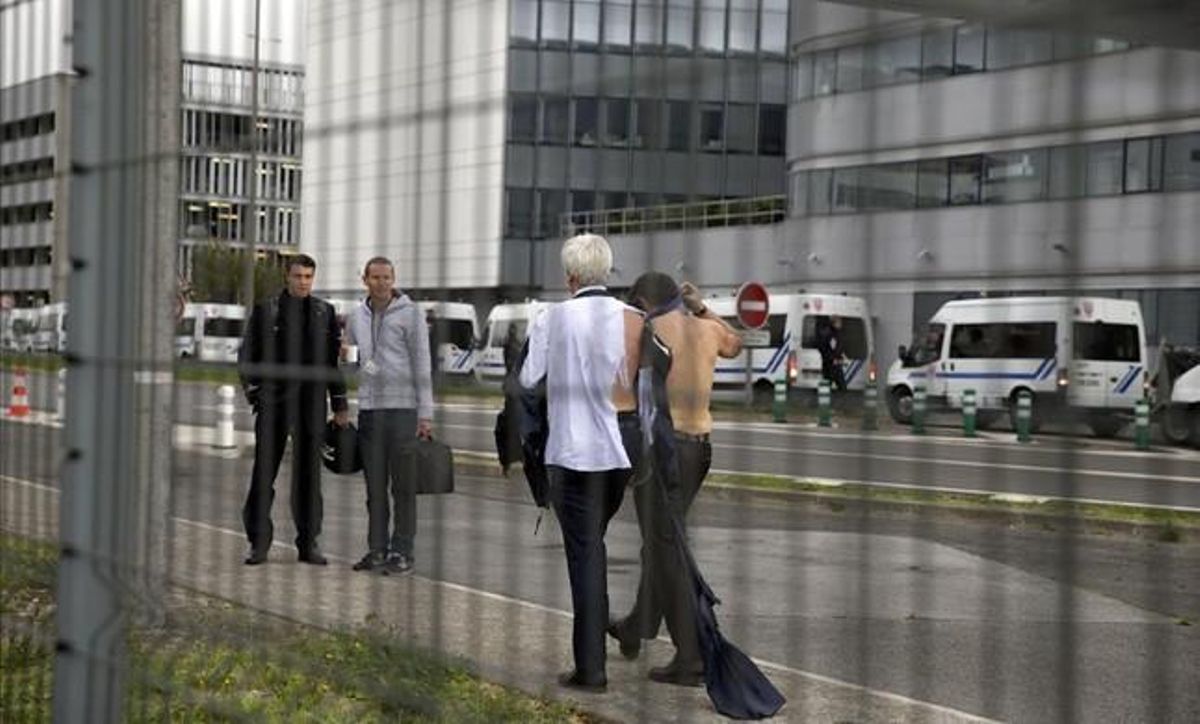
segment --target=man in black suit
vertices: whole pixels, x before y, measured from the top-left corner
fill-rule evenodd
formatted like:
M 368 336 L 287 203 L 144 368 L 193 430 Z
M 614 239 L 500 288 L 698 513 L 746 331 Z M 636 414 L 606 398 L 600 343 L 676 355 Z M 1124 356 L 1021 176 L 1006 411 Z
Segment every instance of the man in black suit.
M 326 417 L 326 393 L 333 411 L 335 424 L 345 427 L 349 422 L 345 382 L 339 370 L 340 332 L 333 305 L 311 295 L 317 263 L 310 256 L 300 254 L 288 258 L 285 290 L 256 304 L 247 323 L 239 356 L 239 373 L 247 400 L 255 412 L 255 455 L 250 487 L 243 510 L 243 521 L 250 546 L 244 564 L 257 565 L 266 562 L 274 533 L 271 517 L 275 481 L 289 434 L 293 444 L 291 506 L 300 561 L 316 565 L 328 564 L 317 543 L 322 521 L 322 500 L 320 486 L 320 450 Z

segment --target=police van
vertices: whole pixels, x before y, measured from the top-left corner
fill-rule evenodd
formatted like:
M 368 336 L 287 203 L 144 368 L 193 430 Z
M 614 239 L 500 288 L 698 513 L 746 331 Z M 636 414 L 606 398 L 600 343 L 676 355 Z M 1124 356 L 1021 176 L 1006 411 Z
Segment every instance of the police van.
M 199 319 L 201 305 L 196 303 L 186 303 L 176 324 L 174 340 L 174 352 L 176 357 L 183 359 L 190 359 L 195 358 L 197 351 L 197 326 Z
M 33 352 L 58 353 L 66 352 L 67 336 L 68 310 L 66 302 L 56 302 L 37 308 L 36 315 L 35 330 L 32 337 L 31 348 Z
M 718 359 L 714 380 L 717 387 L 745 386 L 747 360 L 749 354 L 752 384 L 760 388 L 772 388 L 777 380 L 785 380 L 792 389 L 816 390 L 822 377 L 822 361 L 818 346 L 818 334 L 824 326 L 836 327 L 843 375 L 848 389 L 860 391 L 877 378 L 870 315 L 866 301 L 858 297 L 842 295 L 798 293 L 771 295 L 767 323 L 761 330 L 744 332 L 742 337 L 749 348 L 732 359 Z M 708 298 L 704 302 L 713 312 L 738 329 L 735 297 Z
M 887 381 L 889 410 L 898 423 L 911 421 L 913 390 L 922 385 L 931 403 L 961 409 L 964 390 L 974 390 L 981 415 L 1008 413 L 1014 428 L 1018 395 L 1029 392 L 1033 401 L 1032 426 L 1035 430 L 1052 414 L 1066 410 L 1081 413 L 1097 436 L 1114 436 L 1132 415 L 1135 403 L 1145 395 L 1147 375 L 1144 326 L 1140 306 L 1136 301 L 1093 297 L 1001 297 L 946 302 L 933 316 L 912 347 L 901 347 L 899 357 L 889 369 Z
M 425 317 L 430 329 L 431 346 L 436 343 L 437 349 L 431 350 L 435 357 L 437 371 L 450 375 L 472 375 L 475 369 L 478 332 L 477 314 L 472 304 L 458 302 L 420 301 L 418 305 Z
M 478 381 L 499 383 L 505 375 L 504 356 L 504 346 L 511 330 L 522 344 L 527 336 L 530 323 L 548 309 L 548 303 L 536 301 L 529 301 L 521 303 L 497 304 L 488 314 L 483 337 L 477 351 L 475 373 Z
M 245 324 L 246 310 L 242 305 L 231 304 L 204 303 L 197 305 L 195 326 L 195 358 L 202 361 L 232 364 L 236 363 L 241 344 Z

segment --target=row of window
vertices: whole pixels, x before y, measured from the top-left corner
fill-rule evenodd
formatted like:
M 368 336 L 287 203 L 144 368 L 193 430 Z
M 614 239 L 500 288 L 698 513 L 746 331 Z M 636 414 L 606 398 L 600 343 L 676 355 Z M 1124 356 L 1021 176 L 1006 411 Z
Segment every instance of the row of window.
M 250 106 L 253 100 L 252 94 L 253 72 L 248 68 L 189 61 L 183 63 L 182 92 L 185 101 Z M 261 108 L 299 112 L 303 107 L 303 73 L 296 71 L 273 69 L 260 69 L 258 76 L 259 103 Z
M 0 124 L 0 141 L 6 142 L 39 136 L 45 134 L 53 133 L 55 129 L 55 115 L 53 111 Z
M 54 171 L 54 157 L 44 157 L 4 165 L 0 167 L 0 185 L 16 184 L 45 179 L 53 177 Z
M 815 96 L 856 91 L 927 79 L 982 72 L 1125 50 L 1131 46 L 1126 41 L 1046 31 L 970 24 L 799 55 L 793 64 L 794 98 L 800 100 Z
M 0 250 L 0 267 L 6 268 L 40 266 L 49 265 L 52 261 L 52 252 L 50 246 L 41 246 L 37 247 L 31 247 Z
M 753 54 L 757 52 L 783 55 L 787 50 L 788 0 L 602 0 L 511 0 L 510 33 L 513 43 L 594 48 L 602 45 L 610 51 L 627 52 L 632 48 L 687 53 L 697 50 L 707 54 Z
M 181 160 L 182 190 L 187 194 L 245 197 L 249 195 L 250 160 L 245 158 L 214 157 L 208 156 L 186 156 Z M 259 161 L 257 197 L 266 200 L 299 201 L 301 169 L 299 163 L 274 161 Z
M 185 238 L 230 241 L 246 241 L 246 225 L 250 214 L 248 204 L 218 201 L 185 201 L 181 202 L 181 232 Z M 263 206 L 258 208 L 257 243 L 265 245 L 296 245 L 299 240 L 299 210 L 293 207 Z
M 186 109 L 183 113 L 183 148 L 231 152 L 248 152 L 257 137 L 258 152 L 267 154 L 299 157 L 301 150 L 301 136 L 302 124 L 300 120 L 274 117 L 259 117 L 255 133 L 251 131 L 252 119 L 251 115 Z
M 510 142 L 589 147 L 629 147 L 645 150 L 724 152 L 780 156 L 785 151 L 786 106 L 721 103 L 694 103 L 687 101 L 661 101 L 652 99 L 578 98 L 513 94 L 509 102 L 508 138 Z
M 36 203 L 8 206 L 0 209 L 0 226 L 16 225 L 51 221 L 54 217 L 53 202 L 46 201 Z
M 653 207 L 663 204 L 682 204 L 688 202 L 688 196 L 680 194 L 628 193 L 624 191 L 606 191 L 574 190 L 570 192 L 560 189 L 507 188 L 505 203 L 505 237 L 510 238 L 540 238 L 555 237 L 560 234 L 562 216 L 569 211 L 573 214 L 604 210 Z
M 950 157 L 897 163 L 795 172 L 791 177 L 791 214 L 796 216 L 1063 199 L 1141 192 L 1200 190 L 1200 133 L 1182 134 Z

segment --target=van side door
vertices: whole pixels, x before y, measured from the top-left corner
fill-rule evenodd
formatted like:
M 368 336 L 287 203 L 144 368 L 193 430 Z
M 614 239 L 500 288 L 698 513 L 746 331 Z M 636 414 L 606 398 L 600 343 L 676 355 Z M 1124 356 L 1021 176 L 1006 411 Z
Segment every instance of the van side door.
M 1070 377 L 1070 401 L 1073 406 L 1088 408 L 1102 408 L 1131 410 L 1144 393 L 1143 382 L 1145 370 L 1139 326 L 1132 323 L 1114 323 L 1098 321 L 1076 321 L 1073 325 L 1073 358 Z

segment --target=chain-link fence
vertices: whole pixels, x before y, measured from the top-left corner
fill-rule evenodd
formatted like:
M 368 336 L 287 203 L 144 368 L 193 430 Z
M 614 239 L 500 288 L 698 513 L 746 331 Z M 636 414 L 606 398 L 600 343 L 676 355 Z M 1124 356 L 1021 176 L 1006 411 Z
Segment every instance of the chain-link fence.
M 3 416 L 0 420 L 0 721 L 711 721 L 752 700 L 745 676 L 758 669 L 787 702 L 774 718 L 790 721 L 1192 721 L 1200 719 L 1200 486 L 1200 47 L 1196 10 L 1184 4 L 1038 2 L 1016 9 L 960 0 L 900 3 L 763 0 L 7 0 L 0 3 L 0 274 Z M 582 232 L 607 239 L 563 246 Z

